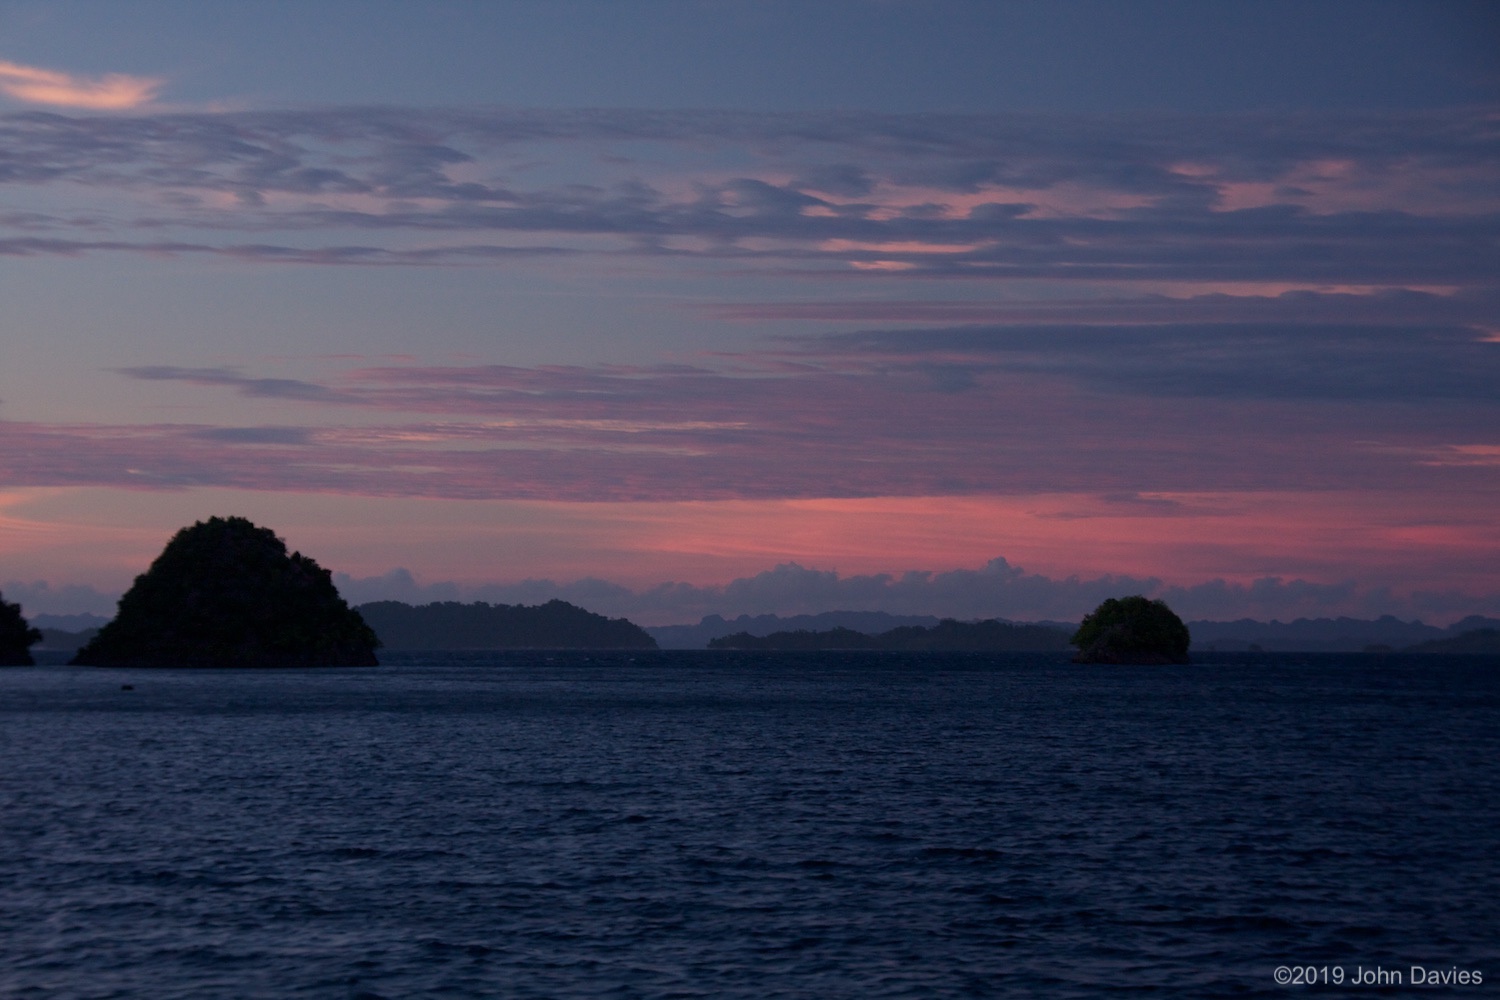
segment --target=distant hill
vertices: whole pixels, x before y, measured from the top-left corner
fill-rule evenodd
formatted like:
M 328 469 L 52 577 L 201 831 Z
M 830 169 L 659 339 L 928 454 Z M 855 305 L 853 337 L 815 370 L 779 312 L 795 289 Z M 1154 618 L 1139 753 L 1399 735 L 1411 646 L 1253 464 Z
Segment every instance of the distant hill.
M 98 629 L 109 622 L 110 618 L 89 613 L 73 614 L 53 614 L 44 613 L 29 616 L 30 623 L 35 627 L 44 631 L 51 630 L 75 633 Z
M 1500 655 L 1500 629 L 1492 628 L 1484 628 L 1464 632 L 1454 637 L 1432 640 L 1409 647 L 1402 652 L 1432 654 L 1465 655 Z
M 1403 649 L 1421 643 L 1451 638 L 1476 629 L 1500 627 L 1500 619 L 1471 616 L 1445 629 L 1414 621 L 1407 623 L 1387 614 L 1373 621 L 1343 617 L 1332 619 L 1300 619 L 1287 623 L 1277 621 L 1263 622 L 1246 619 L 1231 622 L 1195 621 L 1188 622 L 1194 651 L 1242 651 L 1256 647 L 1267 652 L 1356 652 L 1375 646 Z
M 623 618 L 610 619 L 557 599 L 538 606 L 445 602 L 414 606 L 393 600 L 361 604 L 357 610 L 389 650 L 599 649 L 655 649 L 658 644 L 642 628 Z
M 1331 618 L 1265 622 L 1249 619 L 1234 621 L 1189 621 L 1193 651 L 1245 651 L 1254 648 L 1270 652 L 1358 652 L 1377 645 L 1401 650 L 1428 641 L 1453 638 L 1467 631 L 1500 627 L 1500 619 L 1472 616 L 1445 628 L 1384 616 L 1377 619 Z M 741 616 L 730 620 L 718 615 L 705 616 L 698 625 L 678 625 L 646 628 L 663 648 L 705 648 L 712 640 L 738 633 L 760 638 L 779 632 L 826 632 L 841 628 L 873 636 L 904 626 L 934 627 L 939 620 L 931 616 L 898 616 L 880 612 L 841 611 L 781 618 L 775 615 Z M 1033 625 L 1072 633 L 1077 623 L 1044 621 L 1014 624 Z
M 93 638 L 98 632 L 98 628 L 90 628 L 77 632 L 68 631 L 54 628 L 41 627 L 42 638 L 39 644 L 34 648 L 39 651 L 75 652 Z
M 1242 619 L 1234 621 L 1189 621 L 1193 651 L 1245 651 L 1254 646 L 1269 652 L 1358 652 L 1374 646 L 1403 651 L 1424 643 L 1454 639 L 1467 632 L 1500 628 L 1500 618 L 1472 616 L 1445 628 L 1384 616 L 1377 619 L 1333 618 L 1299 619 L 1289 622 Z M 727 619 L 719 615 L 707 615 L 696 625 L 647 626 L 644 630 L 663 649 L 704 649 L 711 640 L 739 632 L 757 636 L 796 631 L 822 632 L 841 627 L 872 636 L 906 626 L 934 627 L 940 618 L 865 611 L 835 611 L 812 615 L 781 616 L 768 614 Z M 73 649 L 79 645 L 60 633 L 86 633 L 110 620 L 93 614 L 65 615 L 40 614 L 29 617 L 32 625 L 44 631 L 44 639 L 37 649 Z M 1070 632 L 1077 627 L 1076 623 L 1046 621 L 1029 623 Z
M 891 651 L 1063 651 L 1069 648 L 1070 632 L 1041 625 L 1018 624 L 991 620 L 968 623 L 945 618 L 932 627 L 905 626 L 872 635 L 841 627 L 823 631 L 798 630 L 777 632 L 762 637 L 743 632 L 710 640 L 709 649 L 770 650 L 838 650 L 861 649 Z
M 703 649 L 714 639 L 740 632 L 755 636 L 765 636 L 777 632 L 800 631 L 824 631 L 841 628 L 872 635 L 907 626 L 933 627 L 940 622 L 937 616 L 896 615 L 877 611 L 833 611 L 812 615 L 780 616 L 773 614 L 751 615 L 743 614 L 730 620 L 716 614 L 706 616 L 696 625 L 672 625 L 645 628 L 663 649 Z

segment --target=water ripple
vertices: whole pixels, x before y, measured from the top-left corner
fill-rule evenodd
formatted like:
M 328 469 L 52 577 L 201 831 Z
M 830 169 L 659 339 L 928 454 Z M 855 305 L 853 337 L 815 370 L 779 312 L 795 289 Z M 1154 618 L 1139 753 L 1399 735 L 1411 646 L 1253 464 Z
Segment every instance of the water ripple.
M 1128 671 L 1085 670 L 1044 657 L 837 655 L 467 656 L 354 671 L 199 672 L 49 668 L 0 670 L 0 994 L 25 998 L 122 997 L 897 997 L 1179 995 L 1286 996 L 1270 975 L 1280 963 L 1480 968 L 1500 979 L 1500 821 L 1500 664 L 1340 657 Z

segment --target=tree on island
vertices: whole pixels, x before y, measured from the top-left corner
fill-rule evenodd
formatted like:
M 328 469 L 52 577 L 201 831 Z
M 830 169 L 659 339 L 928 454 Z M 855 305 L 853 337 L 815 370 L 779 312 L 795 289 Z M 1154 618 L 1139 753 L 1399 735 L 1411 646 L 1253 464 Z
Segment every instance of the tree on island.
M 1084 620 L 1070 642 L 1079 649 L 1073 662 L 1119 664 L 1181 664 L 1189 662 L 1190 633 L 1186 625 L 1164 602 L 1137 595 L 1108 599 Z
M 242 667 L 376 665 L 377 636 L 337 593 L 330 572 L 297 551 L 288 556 L 285 544 L 271 531 L 240 517 L 212 518 L 179 531 L 120 601 L 117 614 L 71 661 L 78 665 Z
M 35 664 L 30 652 L 30 647 L 43 639 L 42 633 L 29 625 L 19 604 L 6 602 L 0 594 L 0 666 L 26 666 Z

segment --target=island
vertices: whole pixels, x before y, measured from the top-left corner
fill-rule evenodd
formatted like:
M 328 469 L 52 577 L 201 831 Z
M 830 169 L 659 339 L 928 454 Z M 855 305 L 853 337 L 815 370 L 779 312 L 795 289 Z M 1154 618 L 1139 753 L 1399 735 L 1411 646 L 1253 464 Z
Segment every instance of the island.
M 624 618 L 610 619 L 556 598 L 538 606 L 445 602 L 416 606 L 396 601 L 380 601 L 360 605 L 357 610 L 375 631 L 385 648 L 399 650 L 605 649 L 657 649 L 657 642 L 640 627 Z
M 1464 632 L 1452 637 L 1433 640 L 1407 647 L 1403 652 L 1421 654 L 1464 655 L 1500 655 L 1500 629 L 1490 628 L 1482 628 Z
M 1073 660 L 1080 663 L 1149 665 L 1154 664 L 1189 664 L 1190 631 L 1180 618 L 1161 600 L 1149 600 L 1140 594 L 1121 598 L 1107 599 L 1084 619 L 1070 643 L 1079 649 Z
M 180 530 L 119 601 L 117 615 L 81 648 L 71 662 L 76 665 L 174 667 L 253 667 L 374 666 L 378 638 L 357 612 L 349 608 L 332 582 L 331 573 L 300 552 L 288 553 L 285 543 L 271 531 L 241 517 L 213 517 Z
M 821 631 L 798 630 L 777 632 L 762 637 L 743 632 L 714 639 L 707 644 L 709 649 L 801 651 L 828 650 L 935 651 L 1014 652 L 1027 651 L 1063 651 L 1069 647 L 1068 632 L 1040 625 L 1011 623 L 994 619 L 976 622 L 961 622 L 954 619 L 943 619 L 933 627 L 904 626 L 873 635 L 842 627 Z
M 31 646 L 42 640 L 42 633 L 31 626 L 23 616 L 21 605 L 7 602 L 0 593 L 0 666 L 27 666 L 35 664 L 30 652 Z

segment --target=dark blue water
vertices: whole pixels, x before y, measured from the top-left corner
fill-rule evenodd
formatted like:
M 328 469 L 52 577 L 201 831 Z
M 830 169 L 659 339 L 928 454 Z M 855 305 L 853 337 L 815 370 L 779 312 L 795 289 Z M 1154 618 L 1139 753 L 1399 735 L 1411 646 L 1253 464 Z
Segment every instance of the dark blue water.
M 0 671 L 0 994 L 18 998 L 189 997 L 887 997 L 1183 995 L 1285 996 L 1272 977 L 1279 965 L 1394 970 L 1480 970 L 1485 986 L 1440 988 L 1465 995 L 1493 992 L 1500 975 L 1500 663 L 1493 659 L 1336 656 L 1233 658 L 1181 668 L 1079 668 L 1049 656 L 669 654 L 429 657 L 363 670 L 204 672 L 41 667 Z

